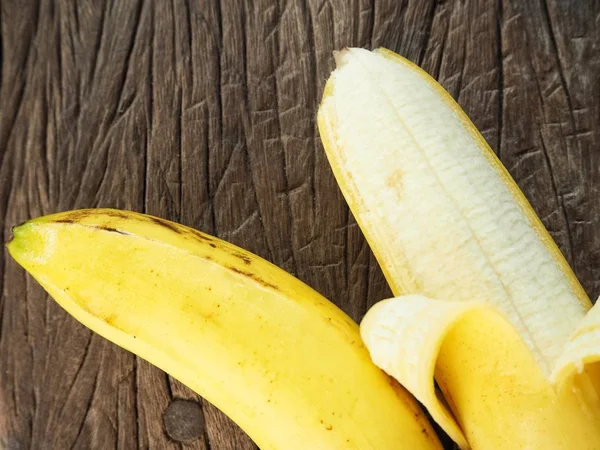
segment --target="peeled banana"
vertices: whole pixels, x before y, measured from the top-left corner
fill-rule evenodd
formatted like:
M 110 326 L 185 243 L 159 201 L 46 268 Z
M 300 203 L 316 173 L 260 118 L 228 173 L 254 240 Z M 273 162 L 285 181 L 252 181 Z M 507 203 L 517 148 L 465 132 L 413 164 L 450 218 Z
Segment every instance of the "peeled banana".
M 154 217 L 126 211 L 97 209 L 70 211 L 34 219 L 14 228 L 12 240 L 6 245 L 13 258 L 29 272 L 65 310 L 90 329 L 166 371 L 214 404 L 240 425 L 262 449 L 361 449 L 441 449 L 435 433 L 412 397 L 372 363 L 360 337 L 358 325 L 337 307 L 297 279 L 264 260 L 238 247 L 187 227 Z
M 361 334 L 375 363 L 411 391 L 462 449 L 600 449 L 600 307 L 593 308 L 577 279 L 521 191 L 460 107 L 434 79 L 409 61 L 386 49 L 371 51 L 353 48 L 336 53 L 337 68 L 328 80 L 318 114 L 318 126 L 332 170 L 396 297 L 376 304 L 361 322 Z M 434 388 L 434 377 L 439 382 L 444 398 Z

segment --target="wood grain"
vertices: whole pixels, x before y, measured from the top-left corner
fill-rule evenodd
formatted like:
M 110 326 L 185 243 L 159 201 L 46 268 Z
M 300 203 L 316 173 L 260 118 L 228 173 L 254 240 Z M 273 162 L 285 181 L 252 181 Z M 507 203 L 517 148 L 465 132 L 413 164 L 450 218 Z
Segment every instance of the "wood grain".
M 2 0 L 0 7 L 0 216 L 2 236 L 6 241 L 12 225 L 32 217 L 65 209 L 106 206 L 137 210 L 175 220 L 242 245 L 298 276 L 359 320 L 370 305 L 390 294 L 387 285 L 336 185 L 322 149 L 315 124 L 315 115 L 324 83 L 333 66 L 332 51 L 346 46 L 387 47 L 416 61 L 437 78 L 462 105 L 516 179 L 593 298 L 600 294 L 600 131 L 600 5 L 597 1 L 437 0 L 289 0 L 51 1 Z M 0 337 L 0 449 L 255 449 L 250 439 L 215 408 L 159 370 L 86 330 L 63 312 L 4 252 L 1 262 Z M 199 402 L 201 409 L 189 405 L 179 399 Z

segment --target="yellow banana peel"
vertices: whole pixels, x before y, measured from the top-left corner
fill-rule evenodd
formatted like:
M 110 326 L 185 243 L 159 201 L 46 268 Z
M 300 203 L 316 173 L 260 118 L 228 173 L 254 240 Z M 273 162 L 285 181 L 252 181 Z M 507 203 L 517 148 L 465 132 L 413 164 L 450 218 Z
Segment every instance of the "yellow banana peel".
M 374 362 L 413 393 L 462 449 L 600 449 L 600 306 L 592 307 L 582 287 L 521 191 L 457 103 L 435 80 L 415 65 L 389 50 L 347 49 L 336 54 L 337 67 L 328 80 L 318 114 L 318 126 L 332 170 L 396 297 L 380 302 L 369 311 L 361 323 L 361 334 Z M 441 388 L 443 397 L 434 388 L 434 376 Z
M 374 365 L 360 337 L 358 325 L 337 307 L 297 279 L 259 257 L 219 239 L 162 219 L 126 211 L 98 209 L 71 211 L 34 219 L 13 229 L 14 238 L 6 245 L 13 258 L 29 272 L 65 310 L 90 329 L 166 371 L 214 404 L 241 426 L 262 449 L 374 449 L 441 449 L 440 444 L 432 428 L 412 396 Z

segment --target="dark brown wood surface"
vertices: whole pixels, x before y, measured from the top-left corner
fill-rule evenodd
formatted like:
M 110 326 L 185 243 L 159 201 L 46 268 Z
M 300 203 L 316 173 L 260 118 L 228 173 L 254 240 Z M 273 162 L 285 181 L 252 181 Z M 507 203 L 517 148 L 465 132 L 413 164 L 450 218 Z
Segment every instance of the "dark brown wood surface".
M 422 65 L 444 85 L 470 115 L 533 204 L 592 297 L 600 295 L 600 2 L 593 0 L 386 0 L 265 0 L 47 1 L 2 0 L 0 10 L 0 219 L 5 240 L 12 225 L 35 216 L 73 208 L 105 206 L 137 210 L 175 220 L 239 244 L 290 271 L 337 303 L 358 321 L 370 305 L 390 294 L 387 285 L 340 193 L 325 158 L 314 121 L 323 85 L 333 66 L 332 51 L 347 46 L 388 47 Z M 156 368 L 88 331 L 58 307 L 9 257 L 5 250 L 1 264 L 0 335 L 0 449 L 255 449 L 251 441 L 220 412 Z

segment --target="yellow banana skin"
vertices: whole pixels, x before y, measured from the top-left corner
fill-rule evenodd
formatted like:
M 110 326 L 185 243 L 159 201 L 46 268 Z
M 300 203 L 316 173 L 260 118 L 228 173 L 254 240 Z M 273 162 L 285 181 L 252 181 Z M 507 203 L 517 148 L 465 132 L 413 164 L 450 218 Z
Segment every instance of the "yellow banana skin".
M 328 80 L 319 111 L 318 123 L 325 150 L 340 188 L 380 264 L 396 298 L 377 303 L 361 321 L 361 334 L 376 364 L 397 379 L 428 408 L 433 417 L 462 448 L 518 450 L 522 449 L 567 450 L 600 449 L 600 369 L 600 306 L 593 308 L 583 289 L 527 200 L 466 115 L 445 90 L 420 68 L 389 50 L 346 49 L 336 55 L 337 68 Z M 446 402 L 440 401 L 434 389 L 433 376 L 441 386 Z
M 214 404 L 241 426 L 262 449 L 441 449 L 440 444 L 432 428 L 411 396 L 373 364 L 360 338 L 358 325 L 337 307 L 297 279 L 257 256 L 221 240 L 178 224 L 154 217 L 121 210 L 97 209 L 71 211 L 34 219 L 13 229 L 13 239 L 6 245 L 12 257 L 32 275 L 63 308 L 83 324 L 109 340 L 147 360 L 175 377 Z

